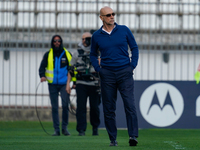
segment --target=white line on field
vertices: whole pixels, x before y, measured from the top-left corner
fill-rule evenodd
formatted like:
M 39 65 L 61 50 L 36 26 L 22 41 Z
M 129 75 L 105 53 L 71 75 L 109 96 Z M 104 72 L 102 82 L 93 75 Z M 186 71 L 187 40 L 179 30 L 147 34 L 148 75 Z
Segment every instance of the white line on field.
M 186 149 L 186 148 L 182 146 L 183 145 L 176 143 L 178 142 L 170 141 L 164 141 L 164 143 L 166 143 L 170 145 L 176 149 Z

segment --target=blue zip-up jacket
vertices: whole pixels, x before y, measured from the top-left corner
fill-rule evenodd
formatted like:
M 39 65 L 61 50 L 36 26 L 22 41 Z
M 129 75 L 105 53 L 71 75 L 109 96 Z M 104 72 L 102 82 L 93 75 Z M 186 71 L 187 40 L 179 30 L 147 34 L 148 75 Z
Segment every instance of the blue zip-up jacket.
M 112 31 L 110 35 L 104 31 L 102 29 L 103 26 L 93 34 L 91 41 L 91 45 L 90 60 L 93 66 L 98 73 L 100 71 L 100 67 L 105 68 L 111 70 L 118 70 L 123 69 L 131 65 L 134 70 L 136 66 L 137 66 L 139 54 L 139 52 L 137 44 L 133 35 L 129 28 L 124 25 L 119 25 L 115 22 L 115 27 Z M 100 51 L 101 55 L 100 54 L 101 60 L 101 64 L 99 65 L 97 58 L 98 58 L 98 50 Z M 132 56 L 130 61 L 128 50 L 128 45 L 129 45 L 131 52 Z
M 67 80 L 67 75 L 68 73 L 67 66 L 65 66 L 61 67 L 61 63 L 66 62 L 64 61 L 69 61 L 64 57 L 62 56 L 65 55 L 65 51 L 63 51 L 60 56 L 61 57 L 54 57 L 55 61 L 54 66 L 55 64 L 54 71 L 54 76 L 52 85 L 53 84 L 59 84 L 63 85 L 61 84 L 66 84 Z

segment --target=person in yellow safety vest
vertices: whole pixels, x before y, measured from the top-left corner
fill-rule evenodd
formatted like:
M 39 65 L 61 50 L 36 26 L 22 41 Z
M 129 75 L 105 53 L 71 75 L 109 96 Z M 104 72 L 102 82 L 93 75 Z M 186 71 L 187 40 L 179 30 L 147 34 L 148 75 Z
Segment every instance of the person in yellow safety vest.
M 72 57 L 71 53 L 66 49 L 63 46 L 63 41 L 60 35 L 54 35 L 52 38 L 51 42 L 51 46 L 50 50 L 45 53 L 41 62 L 39 69 L 39 74 L 41 82 L 48 81 L 48 86 L 50 98 L 52 109 L 52 114 L 54 131 L 55 131 L 53 135 L 51 136 L 60 136 L 60 125 L 58 109 L 59 107 L 58 100 L 59 92 L 61 97 L 62 103 L 62 134 L 66 136 L 70 135 L 70 134 L 67 129 L 68 121 L 68 111 L 69 95 L 66 91 L 66 83 L 68 79 L 69 75 L 69 71 L 68 71 Z
M 196 84 L 199 84 L 200 76 L 200 63 L 197 70 L 197 72 L 196 72 L 194 77 L 196 81 Z

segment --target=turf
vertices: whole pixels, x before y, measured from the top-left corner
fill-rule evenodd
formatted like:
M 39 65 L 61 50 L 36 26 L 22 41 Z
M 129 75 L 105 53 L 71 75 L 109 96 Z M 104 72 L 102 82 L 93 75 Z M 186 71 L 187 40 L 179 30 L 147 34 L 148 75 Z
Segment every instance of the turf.
M 135 147 L 129 147 L 128 142 L 128 137 L 127 130 L 118 130 L 118 137 L 117 135 L 118 147 L 109 147 L 109 142 L 108 135 L 105 129 L 99 129 L 99 136 L 92 136 L 92 129 L 90 124 L 88 123 L 87 131 L 86 132 L 86 136 L 78 136 L 76 129 L 76 122 L 70 122 L 68 128 L 68 129 L 72 136 L 64 136 L 54 137 L 49 135 L 44 132 L 39 122 L 35 121 L 16 121 L 12 122 L 10 121 L 6 122 L 1 120 L 0 125 L 0 150 L 105 150 L 109 149 L 122 150 L 136 149 L 145 150 L 171 150 L 175 149 L 196 150 L 200 150 L 200 130 L 184 129 L 139 129 L 139 136 L 138 140 L 139 144 Z M 45 129 L 51 135 L 53 132 L 52 122 L 42 122 Z

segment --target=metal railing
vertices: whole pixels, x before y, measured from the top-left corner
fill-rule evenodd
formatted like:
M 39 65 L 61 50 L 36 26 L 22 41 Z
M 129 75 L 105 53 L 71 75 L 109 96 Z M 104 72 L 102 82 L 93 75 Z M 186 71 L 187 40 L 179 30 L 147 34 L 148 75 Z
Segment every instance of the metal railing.
M 35 89 L 40 81 L 38 73 L 38 69 L 43 55 L 50 47 L 50 40 L 54 34 L 58 34 L 62 36 L 66 48 L 73 53 L 77 48 L 77 44 L 80 42 L 82 33 L 87 31 L 96 30 L 101 27 L 102 23 L 99 17 L 99 11 L 102 6 L 111 6 L 116 14 L 116 23 L 128 26 L 134 35 L 140 49 L 140 53 L 138 65 L 134 73 L 135 80 L 177 80 L 190 81 L 194 80 L 194 74 L 199 63 L 200 51 L 200 0 L 112 0 L 108 1 L 104 0 L 50 0 L 0 0 L 0 58 L 0 108 L 29 108 L 35 106 Z M 38 90 L 37 105 L 45 108 L 50 106 L 48 95 L 47 84 L 42 84 Z

